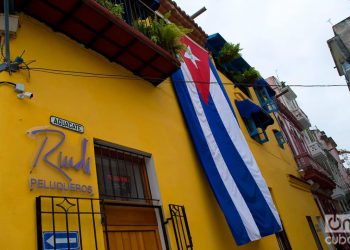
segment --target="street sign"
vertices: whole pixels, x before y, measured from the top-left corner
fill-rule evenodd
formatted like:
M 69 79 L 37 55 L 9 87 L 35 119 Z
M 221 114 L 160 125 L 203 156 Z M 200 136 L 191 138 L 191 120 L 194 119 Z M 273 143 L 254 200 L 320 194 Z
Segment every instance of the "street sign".
M 79 236 L 78 232 L 74 231 L 67 232 L 65 231 L 56 231 L 55 233 L 50 231 L 45 231 L 47 232 L 43 232 L 43 250 L 54 250 L 52 249 L 61 250 L 79 250 L 80 248 L 79 240 Z
M 63 119 L 58 117 L 52 116 L 50 116 L 50 123 L 53 125 L 57 126 L 74 131 L 80 133 L 84 133 L 84 126 L 80 124 Z

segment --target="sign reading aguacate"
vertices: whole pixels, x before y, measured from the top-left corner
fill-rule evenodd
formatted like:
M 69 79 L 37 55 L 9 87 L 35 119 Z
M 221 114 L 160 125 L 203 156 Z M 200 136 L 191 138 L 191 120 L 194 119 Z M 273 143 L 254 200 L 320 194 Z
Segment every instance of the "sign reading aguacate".
M 58 129 L 46 128 L 35 128 L 28 131 L 27 135 L 33 138 L 37 138 L 37 135 L 43 135 L 39 137 L 43 138 L 39 149 L 36 154 L 30 173 L 32 175 L 34 169 L 38 167 L 39 163 L 43 163 L 43 167 L 47 167 L 53 169 L 59 175 L 63 177 L 67 181 L 61 181 L 36 178 L 30 176 L 29 181 L 30 190 L 37 189 L 46 189 L 60 191 L 69 191 L 86 193 L 91 194 L 93 193 L 92 186 L 87 184 L 83 184 L 73 183 L 70 174 L 74 168 L 76 174 L 81 174 L 90 175 L 90 157 L 86 157 L 87 145 L 88 140 L 85 138 L 82 139 L 81 148 L 81 156 L 78 161 L 74 161 L 73 157 L 68 155 L 64 155 L 62 151 L 60 151 L 61 146 L 65 143 L 66 137 L 65 133 Z M 50 146 L 46 145 L 52 136 L 57 142 Z
M 77 132 L 82 133 L 84 133 L 84 126 L 80 124 L 63 119 L 58 117 L 52 116 L 50 118 L 50 123 L 53 125 L 61 127 L 67 129 Z

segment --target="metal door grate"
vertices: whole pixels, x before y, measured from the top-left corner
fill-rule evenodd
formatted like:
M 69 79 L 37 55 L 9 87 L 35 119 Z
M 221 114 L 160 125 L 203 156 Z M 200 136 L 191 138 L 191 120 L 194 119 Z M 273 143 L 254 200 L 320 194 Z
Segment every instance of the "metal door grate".
M 188 249 L 193 249 L 193 246 L 192 239 L 190 231 L 184 206 L 169 204 L 170 213 L 171 217 L 169 220 L 171 220 L 173 225 L 173 230 L 174 230 L 177 247 L 179 250 Z
M 92 244 L 96 249 L 109 249 L 108 233 L 106 235 L 106 246 L 103 240 L 103 232 L 108 232 L 108 226 L 113 226 L 108 224 L 108 220 L 105 211 L 105 206 L 109 206 L 149 208 L 154 208 L 160 220 L 159 226 L 162 230 L 165 247 L 168 250 L 169 246 L 168 238 L 166 232 L 162 206 L 149 204 L 132 204 L 113 202 L 109 200 L 90 198 L 64 197 L 53 196 L 38 196 L 36 200 L 37 239 L 37 243 L 38 249 L 56 249 L 83 250 L 85 247 L 90 249 Z M 72 242 L 72 233 L 78 236 Z M 44 237 L 48 234 L 52 235 L 49 239 Z M 65 247 L 62 247 L 63 242 L 67 243 Z M 50 247 L 47 248 L 48 243 Z

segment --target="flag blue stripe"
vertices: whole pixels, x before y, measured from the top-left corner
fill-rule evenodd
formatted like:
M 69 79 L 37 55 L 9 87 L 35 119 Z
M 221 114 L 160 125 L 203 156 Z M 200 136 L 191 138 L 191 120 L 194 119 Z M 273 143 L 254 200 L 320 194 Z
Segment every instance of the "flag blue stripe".
M 210 58 L 208 58 L 210 69 L 213 73 L 226 99 L 228 103 L 230 108 L 236 119 L 237 121 L 237 118 L 233 108 L 231 102 L 223 85 L 221 80 L 215 67 Z
M 215 196 L 223 212 L 227 222 L 237 244 L 240 245 L 245 244 L 251 241 L 248 235 L 244 225 L 240 217 L 238 212 L 231 199 L 216 168 L 215 164 L 209 149 L 205 138 L 189 95 L 186 84 L 187 84 L 184 80 L 181 70 L 178 70 L 172 77 L 176 93 L 180 104 L 189 130 L 198 156 L 205 173 L 208 179 Z
M 261 236 L 265 236 L 279 231 L 280 227 L 253 177 L 244 162 L 236 148 L 233 144 L 229 135 L 213 102 L 213 101 L 210 95 L 208 105 L 207 105 L 201 100 L 209 125 L 222 155 L 230 172 L 238 187 L 240 192 L 249 208 L 259 229 Z

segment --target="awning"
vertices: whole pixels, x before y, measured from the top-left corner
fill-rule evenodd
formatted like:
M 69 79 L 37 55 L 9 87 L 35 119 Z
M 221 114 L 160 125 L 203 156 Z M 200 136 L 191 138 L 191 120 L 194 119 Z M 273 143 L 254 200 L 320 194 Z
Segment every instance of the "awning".
M 255 104 L 251 101 L 248 99 L 247 99 L 240 101 L 236 101 L 236 105 L 239 112 L 242 118 L 248 119 L 251 118 L 254 120 L 256 126 L 262 128 L 260 129 L 266 130 L 266 128 L 274 123 L 274 121 L 268 113 L 263 109 L 259 106 Z
M 270 97 L 274 97 L 276 94 L 276 93 L 266 81 L 262 78 L 258 80 L 254 85 L 255 88 L 261 87 L 265 87 Z

